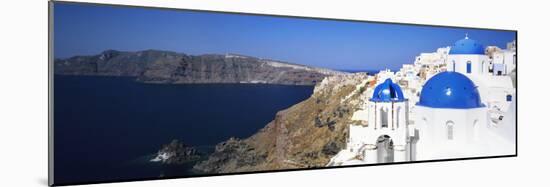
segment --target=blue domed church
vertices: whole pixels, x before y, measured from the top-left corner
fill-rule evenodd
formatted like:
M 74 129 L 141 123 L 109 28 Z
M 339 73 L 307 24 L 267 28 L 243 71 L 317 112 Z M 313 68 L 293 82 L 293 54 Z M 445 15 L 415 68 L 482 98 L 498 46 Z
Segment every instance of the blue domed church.
M 468 76 L 476 76 L 490 73 L 489 72 L 489 68 L 491 65 L 488 57 L 485 53 L 485 46 L 475 40 L 471 39 L 467 36 L 465 38 L 457 41 L 450 49 L 448 58 L 446 62 L 447 66 L 447 71 L 452 71 L 461 73 Z
M 415 153 L 416 159 L 438 159 L 455 158 L 458 156 L 475 156 L 476 149 L 471 145 L 479 145 L 478 142 L 482 140 L 486 131 L 487 123 L 487 109 L 481 101 L 480 95 L 476 85 L 467 76 L 457 72 L 449 71 L 437 74 L 429 79 L 424 85 L 421 92 L 419 101 L 416 105 L 415 110 L 415 124 L 419 134 L 417 139 Z
M 409 129 L 409 112 L 408 99 L 406 99 L 400 86 L 389 79 L 387 79 L 375 87 L 373 92 L 367 103 L 368 123 L 366 126 L 360 126 L 354 125 L 350 126 L 347 154 L 354 155 L 359 155 L 363 158 L 364 163 L 380 163 L 393 162 L 410 161 L 409 136 L 408 137 Z

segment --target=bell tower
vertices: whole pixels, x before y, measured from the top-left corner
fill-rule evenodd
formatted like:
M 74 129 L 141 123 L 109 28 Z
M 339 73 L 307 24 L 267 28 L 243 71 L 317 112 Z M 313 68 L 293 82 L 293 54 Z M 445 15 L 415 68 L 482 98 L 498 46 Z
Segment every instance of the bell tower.
M 374 90 L 373 94 L 368 103 L 368 120 L 367 131 L 363 148 L 360 150 L 363 155 L 364 160 L 369 163 L 401 162 L 406 161 L 410 161 L 410 154 L 408 118 L 409 109 L 408 102 L 405 98 L 401 88 L 390 79 L 386 79 L 383 83 L 379 84 Z

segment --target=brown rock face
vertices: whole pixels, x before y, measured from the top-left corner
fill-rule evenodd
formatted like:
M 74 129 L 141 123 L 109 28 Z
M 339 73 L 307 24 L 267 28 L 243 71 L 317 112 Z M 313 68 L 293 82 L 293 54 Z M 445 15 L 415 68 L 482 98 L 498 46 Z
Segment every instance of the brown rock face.
M 354 75 L 336 76 L 327 78 L 317 85 L 314 94 L 306 100 L 278 113 L 273 121 L 254 135 L 244 140 L 231 139 L 218 145 L 215 152 L 207 160 L 195 165 L 194 169 L 208 173 L 224 173 L 283 169 L 324 167 L 337 152 L 344 148 L 348 134 L 348 126 L 351 121 L 351 117 L 358 105 L 357 101 L 361 94 L 356 85 L 360 84 L 363 77 Z

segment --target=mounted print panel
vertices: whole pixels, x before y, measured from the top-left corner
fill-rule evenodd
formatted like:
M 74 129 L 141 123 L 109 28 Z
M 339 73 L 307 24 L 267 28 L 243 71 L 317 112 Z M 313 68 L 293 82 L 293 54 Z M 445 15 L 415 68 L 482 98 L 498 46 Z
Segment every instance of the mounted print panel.
M 516 74 L 517 70 L 516 31 L 457 27 L 236 13 L 64 2 L 50 2 L 50 159 L 50 185 L 63 185 L 159 179 L 358 166 L 516 156 L 517 102 Z

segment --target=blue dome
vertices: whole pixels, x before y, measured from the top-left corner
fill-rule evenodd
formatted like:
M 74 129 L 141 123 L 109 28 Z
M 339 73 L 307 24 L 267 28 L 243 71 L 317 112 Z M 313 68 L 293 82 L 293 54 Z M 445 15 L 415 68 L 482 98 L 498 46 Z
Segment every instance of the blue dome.
M 484 55 L 485 53 L 485 47 L 481 44 L 474 40 L 470 39 L 466 36 L 465 38 L 458 41 L 451 47 L 449 54 L 473 54 Z
M 437 74 L 428 80 L 423 87 L 420 97 L 420 100 L 417 105 L 435 108 L 442 108 L 463 109 L 483 107 L 484 106 L 481 102 L 479 93 L 476 86 L 474 84 L 469 78 L 462 74 L 455 72 L 442 72 Z
M 382 83 L 378 85 L 375 89 L 372 98 L 369 100 L 376 102 L 389 102 L 404 101 L 405 99 L 403 93 L 401 89 L 397 84 L 393 83 L 391 79 L 388 78 Z

